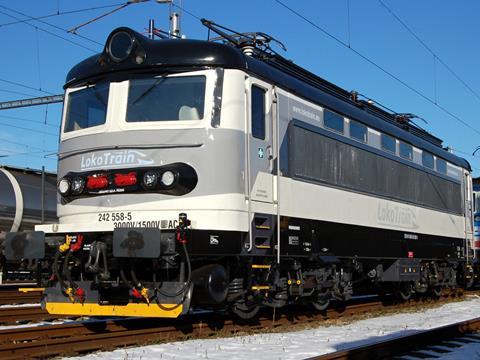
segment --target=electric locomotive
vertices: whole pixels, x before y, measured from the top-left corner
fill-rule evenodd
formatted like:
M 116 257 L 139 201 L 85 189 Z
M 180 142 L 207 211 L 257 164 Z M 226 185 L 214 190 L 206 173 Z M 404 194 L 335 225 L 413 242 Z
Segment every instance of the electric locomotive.
M 203 19 L 205 26 L 221 36 L 214 41 L 175 39 L 151 40 L 128 28 L 118 28 L 109 35 L 102 53 L 86 59 L 71 69 L 66 80 L 58 166 L 58 224 L 37 226 L 27 239 L 23 233 L 10 233 L 5 250 L 12 258 L 50 258 L 52 266 L 45 280 L 44 307 L 53 314 L 177 317 L 196 305 L 227 308 L 242 318 L 254 317 L 260 306 L 280 307 L 297 301 L 312 303 L 319 311 L 327 307 L 331 299 L 349 300 L 358 284 L 367 283 L 383 291 L 393 291 L 406 300 L 412 293 L 437 293 L 445 286 L 470 285 L 472 277 L 472 189 L 469 163 L 442 148 L 442 141 L 410 122 L 407 115 L 392 114 L 286 60 L 270 48 L 273 38 L 263 33 L 240 34 Z

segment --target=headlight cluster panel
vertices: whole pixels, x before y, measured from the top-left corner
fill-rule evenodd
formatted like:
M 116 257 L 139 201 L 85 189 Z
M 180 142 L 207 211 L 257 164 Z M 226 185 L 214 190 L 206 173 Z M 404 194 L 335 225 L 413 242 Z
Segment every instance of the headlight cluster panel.
M 198 181 L 197 173 L 190 165 L 183 163 L 176 163 L 160 167 L 129 169 L 117 169 L 101 170 L 79 173 L 69 172 L 58 181 L 57 190 L 62 197 L 62 201 L 66 203 L 78 198 L 108 194 L 153 192 L 177 196 L 186 194 L 192 191 L 195 187 Z

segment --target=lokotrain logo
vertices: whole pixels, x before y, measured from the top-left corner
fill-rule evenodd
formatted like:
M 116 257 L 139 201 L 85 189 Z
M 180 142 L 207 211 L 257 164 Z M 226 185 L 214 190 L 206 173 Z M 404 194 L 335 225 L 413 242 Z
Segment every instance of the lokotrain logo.
M 153 164 L 155 161 L 147 157 L 144 153 L 134 150 L 122 150 L 118 151 L 114 151 L 99 153 L 91 153 L 86 155 L 82 155 L 80 166 L 81 170 L 91 170 L 103 168 L 112 168 L 128 166 L 143 166 Z
M 419 227 L 417 221 L 417 216 L 416 212 L 412 209 L 395 205 L 384 204 L 380 203 L 378 206 L 378 223 L 384 225 L 389 225 L 407 229 L 416 229 Z

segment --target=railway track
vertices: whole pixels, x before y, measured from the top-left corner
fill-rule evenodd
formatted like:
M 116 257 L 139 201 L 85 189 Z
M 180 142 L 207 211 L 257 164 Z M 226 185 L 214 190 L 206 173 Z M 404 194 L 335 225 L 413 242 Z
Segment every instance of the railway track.
M 121 347 L 191 339 L 208 338 L 216 336 L 231 336 L 241 334 L 286 331 L 297 325 L 305 326 L 316 325 L 322 320 L 344 318 L 391 309 L 414 308 L 420 304 L 427 305 L 434 301 L 413 301 L 402 304 L 387 304 L 376 300 L 365 303 L 352 304 L 344 307 L 333 308 L 320 313 L 307 312 L 304 308 L 300 310 L 293 308 L 286 312 L 271 313 L 266 311 L 256 319 L 252 321 L 243 321 L 233 320 L 223 315 L 213 314 L 192 316 L 186 321 L 182 319 L 173 320 L 161 319 L 131 319 L 96 321 L 87 321 L 56 325 L 45 325 L 23 328 L 13 328 L 0 331 L 0 359 L 16 359 L 28 357 L 42 358 L 63 355 L 81 354 L 101 350 L 108 350 Z M 449 298 L 443 298 L 439 302 L 446 302 Z
M 466 344 L 475 343 L 480 344 L 480 318 L 477 318 L 437 328 L 423 331 L 411 335 L 394 338 L 359 347 L 332 353 L 310 358 L 309 360 L 361 360 L 390 359 L 394 358 L 399 359 L 406 358 L 411 359 L 416 358 L 421 359 L 438 357 L 452 351 L 459 347 Z
M 0 289 L 0 305 L 15 304 L 20 304 L 39 303 L 41 299 L 42 291 L 38 291 L 28 292 L 24 293 L 19 291 L 18 288 L 10 288 L 6 289 Z
M 66 317 L 55 315 L 50 314 L 44 310 L 38 305 L 34 305 L 32 306 L 12 307 L 8 307 L 0 308 L 0 325 L 15 325 L 35 322 L 44 321 L 52 321 L 62 319 Z

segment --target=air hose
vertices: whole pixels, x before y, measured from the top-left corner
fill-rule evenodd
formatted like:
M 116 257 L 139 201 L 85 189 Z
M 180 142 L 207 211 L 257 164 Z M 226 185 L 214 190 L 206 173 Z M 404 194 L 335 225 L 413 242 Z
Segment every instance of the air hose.
M 66 278 L 68 283 L 70 284 L 70 288 L 77 290 L 78 286 L 73 280 L 71 274 L 71 272 L 68 266 L 68 263 L 70 259 L 72 252 L 70 249 L 65 256 L 63 267 L 63 274 L 64 274 Z
M 63 278 L 61 275 L 58 267 L 58 263 L 62 254 L 62 252 L 61 251 L 57 251 L 55 255 L 53 264 L 52 269 L 55 276 L 59 282 L 60 284 L 61 290 L 63 291 L 67 288 L 64 281 L 63 282 Z
M 182 243 L 185 256 L 185 257 L 187 264 L 188 275 L 186 283 L 181 289 L 174 293 L 169 293 L 162 290 L 161 290 L 156 282 L 156 276 L 154 272 L 153 277 L 153 279 L 155 288 L 160 294 L 165 296 L 168 297 L 176 297 L 183 294 L 189 289 L 191 282 L 191 276 L 192 274 L 190 258 L 185 243 Z

